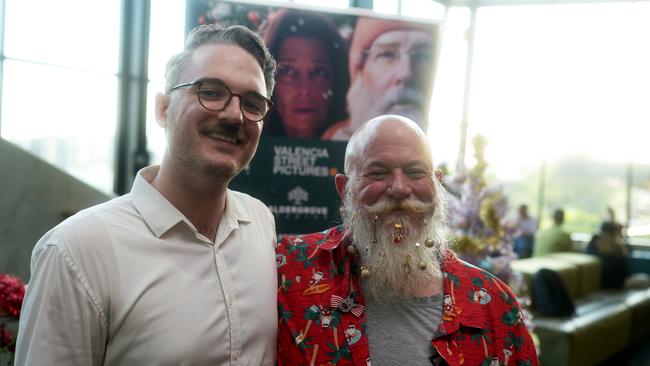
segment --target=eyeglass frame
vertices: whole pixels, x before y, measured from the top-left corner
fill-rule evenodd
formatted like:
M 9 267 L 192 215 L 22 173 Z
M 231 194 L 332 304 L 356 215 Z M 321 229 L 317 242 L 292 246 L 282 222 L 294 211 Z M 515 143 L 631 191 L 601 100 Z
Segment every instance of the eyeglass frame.
M 217 112 L 225 110 L 231 103 L 233 96 L 237 96 L 239 100 L 239 107 L 243 117 L 248 121 L 257 123 L 263 120 L 270 112 L 273 106 L 273 102 L 261 94 L 254 91 L 249 91 L 243 94 L 238 93 L 234 93 L 226 83 L 219 79 L 209 78 L 203 78 L 191 82 L 178 84 L 169 88 L 169 92 L 184 87 L 190 87 L 197 86 L 195 94 L 196 94 L 200 105 L 208 111 Z M 230 96 L 224 105 L 223 108 L 215 110 L 209 108 L 204 105 L 199 93 L 201 85 L 206 82 L 217 83 L 226 88 Z M 242 101 L 244 96 L 254 94 L 262 98 L 266 103 L 268 108 L 265 114 L 260 119 L 256 120 L 250 119 L 245 116 L 244 110 L 242 107 Z

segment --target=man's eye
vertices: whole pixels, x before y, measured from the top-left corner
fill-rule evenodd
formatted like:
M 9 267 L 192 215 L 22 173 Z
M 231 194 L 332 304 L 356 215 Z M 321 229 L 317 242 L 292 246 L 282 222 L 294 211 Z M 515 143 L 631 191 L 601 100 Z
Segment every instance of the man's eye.
M 385 177 L 389 174 L 387 172 L 383 171 L 372 171 L 365 174 L 364 173 L 364 177 L 365 177 L 373 179 L 380 179 Z
M 432 61 L 432 50 L 430 49 L 419 49 L 421 50 L 416 50 L 411 53 L 414 62 L 424 64 L 430 64 Z
M 244 98 L 242 105 L 242 108 L 250 112 L 258 114 L 264 114 L 265 110 L 265 103 L 261 101 L 256 100 L 252 100 L 248 98 Z
M 199 94 L 202 99 L 207 100 L 219 100 L 228 98 L 228 93 L 225 89 L 221 88 L 205 87 L 199 90 Z
M 427 171 L 420 169 L 411 169 L 413 170 L 409 170 L 406 172 L 409 177 L 414 178 L 421 178 L 426 176 L 429 175 Z
M 391 50 L 385 50 L 377 53 L 376 58 L 376 59 L 380 59 L 386 61 L 390 61 L 395 60 L 398 56 L 398 52 Z

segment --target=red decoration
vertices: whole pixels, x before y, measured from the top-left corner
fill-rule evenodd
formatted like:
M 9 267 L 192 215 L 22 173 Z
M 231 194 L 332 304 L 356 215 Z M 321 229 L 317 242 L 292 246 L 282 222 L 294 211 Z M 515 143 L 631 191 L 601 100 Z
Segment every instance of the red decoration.
M 18 318 L 20 314 L 23 299 L 25 292 L 25 284 L 17 277 L 6 274 L 0 274 L 0 316 L 8 316 Z

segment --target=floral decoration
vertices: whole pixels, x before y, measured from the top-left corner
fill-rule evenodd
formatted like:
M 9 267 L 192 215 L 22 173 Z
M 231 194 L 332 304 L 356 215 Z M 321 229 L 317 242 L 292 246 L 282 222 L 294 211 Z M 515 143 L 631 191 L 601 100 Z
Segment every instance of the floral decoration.
M 13 359 L 15 351 L 16 339 L 14 332 L 7 328 L 5 322 L 18 320 L 21 310 L 22 303 L 25 292 L 25 284 L 17 277 L 6 274 L 0 274 L 0 355 L 7 355 L 8 364 L 13 364 Z
M 17 277 L 6 274 L 0 274 L 0 316 L 7 316 L 15 318 L 19 317 L 23 299 L 25 292 L 25 284 Z
M 472 141 L 475 154 L 476 165 L 470 169 L 462 167 L 453 175 L 445 176 L 443 183 L 448 192 L 449 216 L 449 225 L 454 235 L 456 243 L 456 250 L 461 258 L 493 274 L 510 285 L 516 294 L 525 294 L 527 289 L 524 281 L 521 275 L 513 271 L 510 264 L 517 256 L 513 249 L 513 238 L 514 230 L 507 222 L 507 215 L 509 207 L 507 198 L 500 185 L 490 185 L 483 175 L 488 164 L 484 157 L 484 150 L 487 142 L 484 137 L 478 135 Z M 526 310 L 530 303 L 529 297 L 520 296 L 518 300 L 522 307 L 527 327 L 532 330 L 532 315 Z

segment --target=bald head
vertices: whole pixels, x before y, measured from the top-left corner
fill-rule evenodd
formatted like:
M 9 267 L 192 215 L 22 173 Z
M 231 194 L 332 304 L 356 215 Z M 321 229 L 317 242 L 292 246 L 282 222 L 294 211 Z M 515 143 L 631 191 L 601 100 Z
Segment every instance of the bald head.
M 378 142 L 379 148 L 383 145 L 387 143 L 410 145 L 416 144 L 421 146 L 426 155 L 419 158 L 426 158 L 432 165 L 431 154 L 431 149 L 427 137 L 418 125 L 413 121 L 405 117 L 394 115 L 383 115 L 374 118 L 365 123 L 351 136 L 346 149 L 344 170 L 347 175 L 354 175 L 354 170 L 359 168 L 358 163 L 362 163 L 363 158 L 363 154 L 374 142 Z

